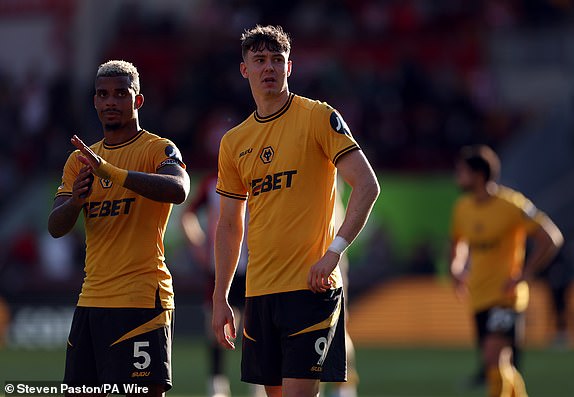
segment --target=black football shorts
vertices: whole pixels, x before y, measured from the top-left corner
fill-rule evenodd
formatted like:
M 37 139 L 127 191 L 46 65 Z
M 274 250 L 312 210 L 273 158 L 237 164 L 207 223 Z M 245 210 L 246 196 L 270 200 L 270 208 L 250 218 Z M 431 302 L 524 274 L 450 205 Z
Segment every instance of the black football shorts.
M 280 386 L 283 378 L 317 379 L 323 382 L 346 382 L 345 321 L 343 290 L 341 288 L 321 293 L 314 293 L 308 289 L 246 298 L 246 304 L 244 312 L 244 329 L 242 343 L 241 379 L 245 382 L 273 386 Z
M 521 313 L 516 312 L 513 308 L 503 307 L 492 307 L 475 314 L 475 320 L 476 330 L 480 341 L 484 340 L 486 335 L 495 333 L 497 334 L 501 334 L 508 338 L 513 342 L 516 340 L 517 334 L 517 326 L 522 318 Z
M 171 374 L 171 357 L 173 310 L 160 308 L 153 309 L 135 308 L 110 308 L 76 307 L 67 344 L 64 384 L 77 387 L 84 385 L 88 386 L 133 384 L 144 385 L 163 385 L 166 391 L 172 387 Z

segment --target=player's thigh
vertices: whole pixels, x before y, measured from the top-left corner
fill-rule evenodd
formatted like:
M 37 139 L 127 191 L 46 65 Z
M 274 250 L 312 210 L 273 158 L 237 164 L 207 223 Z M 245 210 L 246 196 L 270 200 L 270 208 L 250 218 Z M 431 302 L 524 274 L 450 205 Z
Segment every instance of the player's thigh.
M 282 397 L 282 386 L 265 386 L 265 390 L 267 397 Z
M 319 387 L 320 383 L 319 380 L 313 379 L 301 379 L 285 378 L 283 380 L 282 393 L 282 397 L 315 397 L 319 395 Z

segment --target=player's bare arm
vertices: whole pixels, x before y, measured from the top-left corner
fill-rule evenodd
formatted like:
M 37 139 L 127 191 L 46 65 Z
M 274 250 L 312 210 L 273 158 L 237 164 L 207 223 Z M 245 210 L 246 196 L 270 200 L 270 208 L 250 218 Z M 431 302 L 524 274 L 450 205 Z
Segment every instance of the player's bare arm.
M 348 202 L 344 220 L 337 234 L 349 243 L 353 241 L 364 227 L 374 204 L 380 192 L 380 187 L 375 174 L 371 166 L 361 150 L 355 150 L 343 156 L 337 163 L 337 169 L 342 177 L 352 188 L 351 194 Z M 308 287 L 315 292 L 321 292 L 330 289 L 329 276 L 338 264 L 341 255 L 328 250 L 323 257 L 311 268 L 308 277 Z
M 380 192 L 380 187 L 375 174 L 371 166 L 361 150 L 355 150 L 343 156 L 337 163 L 337 170 L 344 180 L 349 184 L 352 189 L 348 203 L 344 220 L 337 234 L 349 242 L 353 241 L 363 228 L 371 212 L 373 206 Z
M 155 201 L 179 204 L 183 203 L 187 197 L 190 187 L 190 182 L 188 174 L 182 167 L 175 165 L 167 165 L 160 168 L 156 174 L 152 174 L 132 171 L 127 171 L 123 181 L 123 186 L 142 196 Z M 107 180 L 110 176 L 107 169 L 102 169 L 106 161 L 95 153 L 78 137 L 75 134 L 71 139 L 72 144 L 83 154 L 79 158 L 83 163 L 91 167 L 94 174 Z
M 60 196 L 55 198 L 52 210 L 49 216 L 48 223 L 48 229 L 50 234 L 55 238 L 61 237 L 68 233 L 74 226 L 84 203 L 91 193 L 92 179 L 92 168 L 89 166 L 83 166 L 73 184 L 71 196 Z
M 458 239 L 454 239 L 451 243 L 451 252 L 450 273 L 453 280 L 457 296 L 461 299 L 467 295 L 467 288 L 466 284 L 468 257 L 469 259 L 469 247 L 467 243 Z
M 534 274 L 528 273 L 529 269 L 532 269 L 536 272 L 540 271 L 544 267 L 548 265 L 562 247 L 564 240 L 562 233 L 549 217 L 545 216 L 541 223 L 541 227 L 537 228 L 531 237 L 534 243 L 533 249 L 530 253 L 525 264 L 525 280 L 531 278 Z
M 150 174 L 130 171 L 123 186 L 149 199 L 160 202 L 167 202 L 175 204 L 180 204 L 184 202 L 190 190 L 190 182 L 188 174 L 181 166 L 175 165 L 167 165 L 160 168 L 156 174 Z
M 213 307 L 212 328 L 218 342 L 227 349 L 235 349 L 233 341 L 236 337 L 235 321 L 232 310 L 228 302 L 229 289 L 238 263 L 244 228 L 245 201 L 222 197 L 220 199 L 220 215 L 216 230 L 215 241 L 215 287 L 213 297 Z M 230 334 L 226 333 L 227 326 Z
M 553 223 L 551 219 L 545 216 L 540 225 L 529 237 L 532 243 L 532 248 L 529 252 L 525 262 L 522 275 L 518 278 L 514 280 L 510 280 L 506 288 L 510 290 L 518 283 L 523 280 L 528 282 L 533 280 L 537 273 L 547 266 L 558 252 L 564 241 L 563 236 L 558 227 Z

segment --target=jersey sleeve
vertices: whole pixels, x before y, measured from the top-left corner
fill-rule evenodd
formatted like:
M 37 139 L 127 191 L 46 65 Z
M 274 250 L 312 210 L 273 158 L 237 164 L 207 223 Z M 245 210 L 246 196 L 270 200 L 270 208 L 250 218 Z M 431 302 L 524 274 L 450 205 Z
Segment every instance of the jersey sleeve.
M 461 224 L 460 226 L 462 216 L 461 215 L 461 204 L 459 199 L 454 204 L 451 216 L 450 227 L 449 233 L 452 240 L 456 240 L 461 239 L 462 235 Z
M 67 160 L 64 166 L 61 182 L 56 192 L 55 197 L 64 196 L 71 196 L 74 182 L 81 168 L 81 164 L 77 157 L 80 151 L 76 150 L 69 155 Z
M 175 144 L 171 140 L 164 138 L 159 138 L 154 144 L 151 153 L 152 158 L 151 159 L 154 165 L 156 171 L 163 167 L 167 165 L 178 165 L 185 169 L 186 169 L 186 165 L 183 161 L 181 153 Z
M 314 129 L 316 138 L 322 148 L 326 156 L 335 164 L 345 154 L 351 151 L 360 149 L 351 132 L 348 126 L 339 112 L 327 104 L 321 103 L 317 105 L 313 118 L 315 123 Z
M 221 195 L 227 197 L 240 200 L 246 200 L 248 196 L 248 191 L 243 183 L 238 171 L 236 163 L 232 159 L 225 135 L 221 141 L 218 159 L 218 175 L 216 187 L 216 192 Z

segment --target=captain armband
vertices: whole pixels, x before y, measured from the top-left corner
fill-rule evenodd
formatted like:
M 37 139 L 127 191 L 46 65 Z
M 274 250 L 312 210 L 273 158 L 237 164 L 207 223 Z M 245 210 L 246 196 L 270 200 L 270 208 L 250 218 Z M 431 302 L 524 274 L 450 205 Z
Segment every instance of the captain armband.
M 128 170 L 122 169 L 115 166 L 107 162 L 103 159 L 101 159 L 101 163 L 97 170 L 95 170 L 95 174 L 103 179 L 107 179 L 114 183 L 116 183 L 123 186 L 128 175 Z
M 336 253 L 340 255 L 345 251 L 350 244 L 349 242 L 342 237 L 338 236 L 336 236 L 328 248 L 328 252 L 329 251 Z

